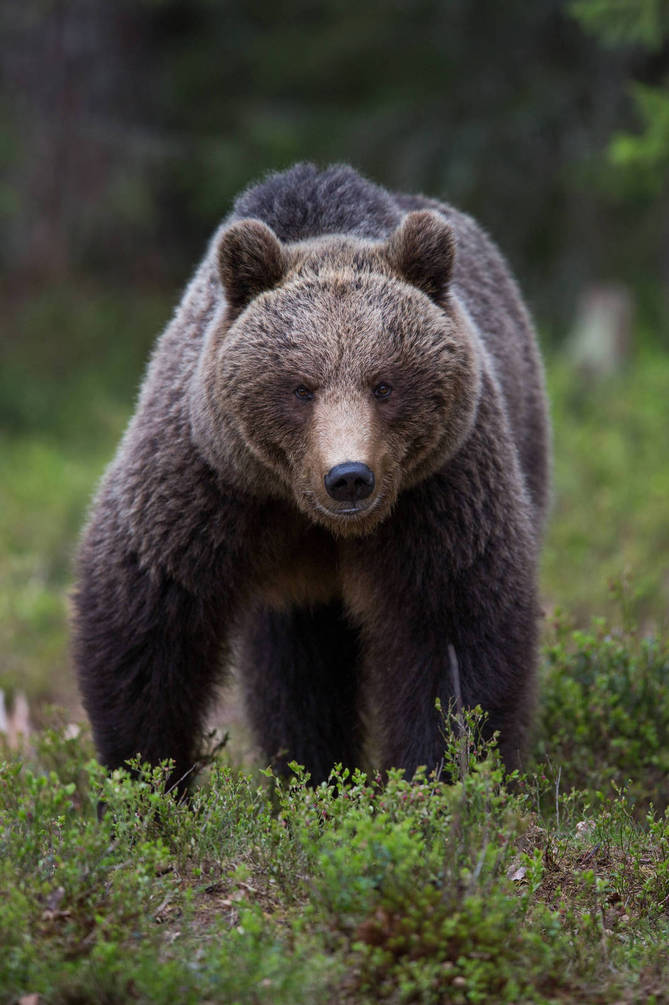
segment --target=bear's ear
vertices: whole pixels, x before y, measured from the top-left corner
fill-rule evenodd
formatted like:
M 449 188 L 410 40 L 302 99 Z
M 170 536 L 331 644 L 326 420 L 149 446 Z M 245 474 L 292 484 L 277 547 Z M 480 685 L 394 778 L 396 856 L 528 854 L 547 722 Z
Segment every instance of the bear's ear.
M 218 264 L 221 281 L 231 310 L 237 315 L 257 294 L 275 287 L 285 274 L 287 262 L 282 245 L 272 230 L 259 220 L 249 219 L 234 223 L 223 232 L 218 248 Z
M 387 256 L 390 263 L 406 280 L 436 301 L 446 290 L 451 278 L 455 253 L 455 239 L 451 227 L 439 213 L 427 210 L 410 212 L 387 242 Z

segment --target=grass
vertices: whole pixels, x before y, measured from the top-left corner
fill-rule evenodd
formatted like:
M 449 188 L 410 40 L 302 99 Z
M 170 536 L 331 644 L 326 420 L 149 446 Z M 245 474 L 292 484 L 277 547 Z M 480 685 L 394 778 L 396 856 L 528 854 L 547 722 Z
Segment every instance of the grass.
M 21 689 L 33 704 L 52 699 L 71 706 L 75 700 L 67 653 L 67 594 L 75 545 L 93 489 L 123 430 L 151 343 L 170 311 L 164 299 L 154 294 L 120 295 L 118 291 L 64 286 L 43 290 L 14 303 L 6 296 L 4 315 L 7 337 L 3 340 L 0 364 L 0 566 L 0 685 L 10 697 Z
M 572 621 L 585 628 L 593 616 L 618 614 L 622 598 L 627 614 L 640 623 L 668 629 L 669 593 L 669 521 L 666 514 L 669 495 L 669 466 L 666 462 L 666 431 L 669 427 L 669 356 L 659 351 L 641 351 L 622 373 L 605 380 L 584 382 L 562 358 L 549 361 L 549 389 L 553 412 L 555 448 L 554 503 L 543 560 L 543 588 L 547 601 L 569 615 Z M 624 584 L 624 597 L 620 598 L 620 583 Z
M 71 710 L 76 702 L 67 659 L 66 614 L 72 552 L 91 492 L 128 417 L 146 353 L 171 307 L 161 296 L 62 286 L 9 305 L 0 377 L 0 686 L 8 697 L 23 691 L 40 726 L 24 749 L 0 751 L 0 1005 L 33 995 L 54 1003 L 198 1002 L 282 1003 L 669 1002 L 669 765 L 668 534 L 669 466 L 661 463 L 669 420 L 669 358 L 645 349 L 620 376 L 586 386 L 560 357 L 548 362 L 555 431 L 555 504 L 542 566 L 546 619 L 536 736 L 526 775 L 506 782 L 494 751 L 474 753 L 475 721 L 464 735 L 445 731 L 444 783 L 424 774 L 411 783 L 395 773 L 385 787 L 375 778 L 335 771 L 328 784 L 313 789 L 298 766 L 289 785 L 240 764 L 234 750 L 222 750 L 186 807 L 162 792 L 163 771 L 144 769 L 137 781 L 119 771 L 108 779 L 95 763 L 90 740 L 63 721 L 50 727 L 44 701 L 55 698 Z M 66 328 L 68 340 L 49 337 Z M 97 820 L 100 799 L 108 811 Z
M 645 810 L 649 802 L 662 811 L 669 801 L 669 644 L 666 637 L 643 636 L 634 629 L 613 629 L 600 619 L 589 632 L 567 630 L 564 624 L 557 623 L 545 644 L 535 757 L 537 763 L 546 762 L 555 778 L 559 772 L 563 788 L 588 789 L 596 793 L 611 793 L 612 786 L 625 787 L 628 802 Z
M 377 778 L 335 769 L 328 782 L 313 789 L 298 765 L 288 783 L 215 762 L 188 806 L 161 791 L 166 769 L 143 769 L 136 781 L 120 770 L 108 778 L 95 762 L 88 741 L 51 729 L 41 734 L 36 748 L 20 757 L 7 753 L 0 777 L 0 1003 L 37 993 L 50 1002 L 446 1002 L 665 1001 L 669 978 L 669 818 L 650 807 L 639 784 L 635 799 L 610 783 L 598 792 L 561 789 L 540 767 L 507 786 L 494 749 L 476 749 L 476 715 L 472 713 L 465 731 L 446 732 L 444 773 L 456 779 L 451 785 L 421 773 L 410 783 L 397 771 L 384 786 Z M 95 815 L 100 798 L 107 806 L 101 822 Z M 665 662 L 654 671 L 667 677 Z

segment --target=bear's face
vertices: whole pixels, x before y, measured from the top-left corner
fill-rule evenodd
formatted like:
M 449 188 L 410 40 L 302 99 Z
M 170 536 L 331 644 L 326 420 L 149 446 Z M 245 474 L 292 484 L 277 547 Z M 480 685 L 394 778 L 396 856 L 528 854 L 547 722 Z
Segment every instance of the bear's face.
M 388 515 L 400 492 L 438 469 L 459 447 L 471 428 L 478 398 L 479 362 L 473 332 L 454 299 L 445 293 L 454 249 L 448 225 L 431 213 L 413 213 L 386 244 L 366 243 L 352 238 L 336 237 L 283 247 L 270 230 L 254 220 L 236 224 L 223 235 L 220 252 L 221 273 L 229 307 L 228 318 L 211 333 L 200 370 L 199 393 L 206 395 L 209 420 L 206 436 L 226 440 L 234 430 L 236 466 L 242 465 L 240 441 L 265 475 L 262 491 L 286 493 L 311 520 L 342 536 L 365 534 Z M 420 271 L 420 254 L 429 258 L 425 243 L 432 249 L 432 266 Z M 411 257 L 405 265 L 401 258 L 410 243 Z

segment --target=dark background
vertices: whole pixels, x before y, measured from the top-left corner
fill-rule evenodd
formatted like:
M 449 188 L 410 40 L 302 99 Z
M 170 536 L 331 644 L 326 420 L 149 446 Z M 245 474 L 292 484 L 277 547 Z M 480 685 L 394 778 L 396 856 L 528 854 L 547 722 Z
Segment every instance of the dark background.
M 0 195 L 5 233 L 0 254 L 15 287 L 79 274 L 114 284 L 182 285 L 236 191 L 261 175 L 299 160 L 348 161 L 383 185 L 442 197 L 475 214 L 507 252 L 549 337 L 557 339 L 569 324 L 580 292 L 592 282 L 615 279 L 631 285 L 641 314 L 659 333 L 669 275 L 669 222 L 666 187 L 643 171 L 614 169 L 605 149 L 616 132 L 641 125 L 629 83 L 662 84 L 668 65 L 662 36 L 624 29 L 594 34 L 571 14 L 576 5 L 554 0 L 334 0 L 237 3 L 229 0 L 23 0 L 3 6 L 2 147 L 8 167 Z M 626 4 L 609 4 L 620 19 Z

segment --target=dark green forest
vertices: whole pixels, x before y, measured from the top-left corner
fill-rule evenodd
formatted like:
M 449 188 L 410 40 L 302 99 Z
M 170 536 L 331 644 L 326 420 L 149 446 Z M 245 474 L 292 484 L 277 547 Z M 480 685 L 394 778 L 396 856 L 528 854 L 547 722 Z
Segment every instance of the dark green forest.
M 667 202 L 666 3 L 600 2 L 457 0 L 345 0 L 230 3 L 226 0 L 121 0 L 113 4 L 84 0 L 28 0 L 4 7 L 1 19 L 4 52 L 1 114 L 5 172 L 0 203 L 7 233 L 0 252 L 12 295 L 32 283 L 82 276 L 121 286 L 181 285 L 217 221 L 225 214 L 235 193 L 261 174 L 306 158 L 323 164 L 345 160 L 389 188 L 436 194 L 475 214 L 504 247 L 518 272 L 541 324 L 557 340 L 572 320 L 578 295 L 588 283 L 614 279 L 632 285 L 644 317 L 656 322 L 666 305 L 668 226 Z

